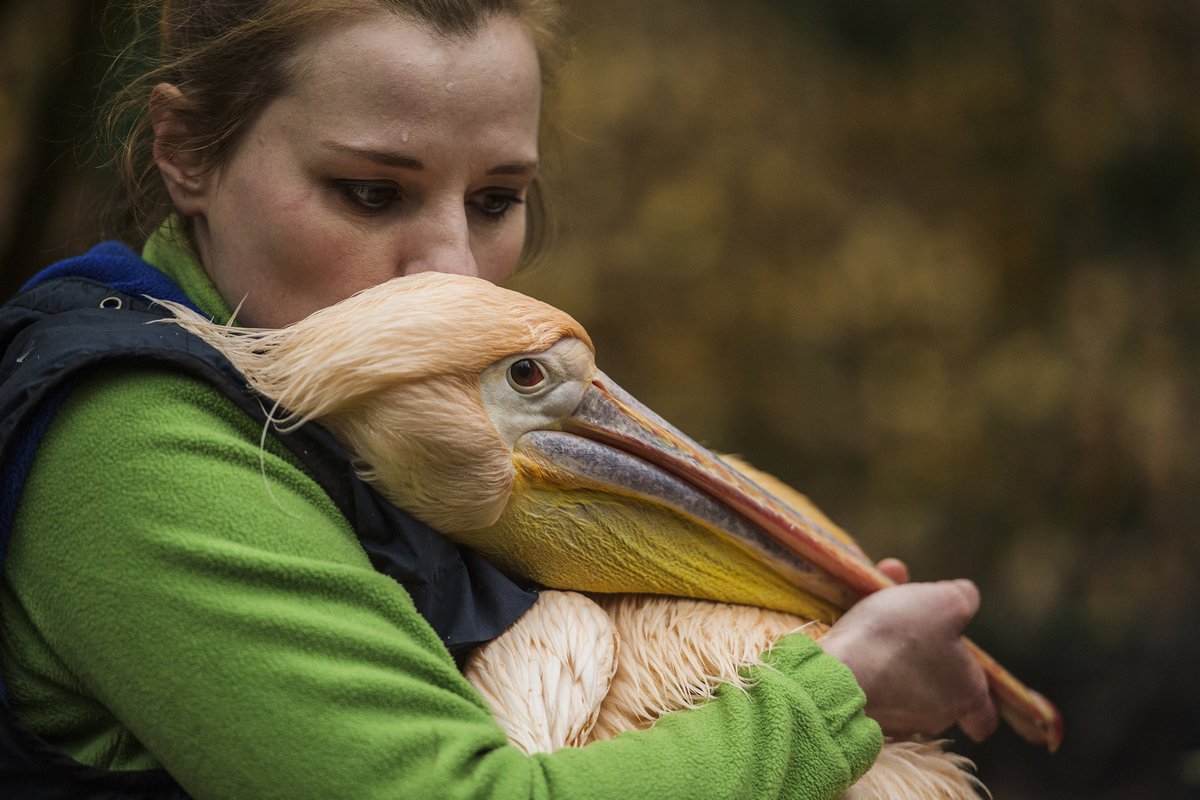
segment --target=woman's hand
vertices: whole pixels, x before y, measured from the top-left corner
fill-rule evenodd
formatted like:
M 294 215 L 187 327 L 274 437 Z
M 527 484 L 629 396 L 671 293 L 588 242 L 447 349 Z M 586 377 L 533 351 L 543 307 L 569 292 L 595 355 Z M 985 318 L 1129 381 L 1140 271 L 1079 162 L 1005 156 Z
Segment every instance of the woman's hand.
M 978 742 L 992 733 L 997 726 L 997 713 L 988 692 L 986 678 L 979 664 L 969 655 L 959 636 L 979 608 L 979 593 L 974 584 L 966 579 L 933 583 L 904 584 L 879 591 L 858 602 L 821 639 L 822 648 L 848 665 L 867 696 L 866 712 L 888 735 L 937 734 L 956 723 L 968 737 Z M 901 583 L 908 578 L 903 563 L 890 559 L 880 564 L 881 570 Z

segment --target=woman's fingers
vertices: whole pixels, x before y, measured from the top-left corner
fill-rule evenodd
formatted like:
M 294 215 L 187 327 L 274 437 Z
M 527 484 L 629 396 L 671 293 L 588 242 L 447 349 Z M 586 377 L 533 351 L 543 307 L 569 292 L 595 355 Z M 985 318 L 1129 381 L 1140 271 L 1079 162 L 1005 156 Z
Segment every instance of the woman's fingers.
M 909 583 L 909 572 L 906 563 L 896 558 L 889 557 L 882 560 L 876 565 L 877 569 L 898 584 Z
M 976 742 L 982 741 L 995 732 L 999 722 L 998 714 L 994 704 L 988 695 L 985 706 L 966 715 L 958 720 L 958 726 L 969 738 Z

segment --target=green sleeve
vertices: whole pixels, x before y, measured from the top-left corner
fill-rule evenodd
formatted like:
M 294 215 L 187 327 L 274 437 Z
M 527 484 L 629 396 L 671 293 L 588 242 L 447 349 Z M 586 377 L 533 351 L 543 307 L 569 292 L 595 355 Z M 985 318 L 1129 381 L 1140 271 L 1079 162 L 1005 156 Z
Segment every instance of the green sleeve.
M 195 798 L 586 798 L 835 797 L 873 761 L 882 741 L 877 726 L 862 714 L 863 697 L 848 670 L 801 635 L 783 640 L 766 658 L 747 691 L 725 687 L 703 707 L 666 716 L 654 728 L 577 749 L 527 757 L 511 745 L 400 586 L 372 569 L 353 533 L 325 495 L 269 435 L 260 449 L 261 429 L 213 388 L 177 375 L 142 372 L 90 379 L 67 399 L 47 434 L 26 484 L 0 594 L 3 667 L 16 713 L 31 727 L 83 762 L 116 770 L 164 765 Z

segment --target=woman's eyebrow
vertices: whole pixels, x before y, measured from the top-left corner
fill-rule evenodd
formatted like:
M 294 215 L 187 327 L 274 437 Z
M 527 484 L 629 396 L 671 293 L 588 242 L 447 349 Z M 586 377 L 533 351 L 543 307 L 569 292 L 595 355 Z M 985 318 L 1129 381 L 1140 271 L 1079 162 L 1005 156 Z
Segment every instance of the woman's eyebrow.
M 325 148 L 353 157 L 371 161 L 386 166 L 416 171 L 424 170 L 424 165 L 419 159 L 395 151 L 350 145 L 330 140 L 324 140 L 320 143 Z M 539 163 L 535 160 L 517 161 L 503 163 L 488 169 L 486 174 L 490 176 L 508 175 L 513 176 L 535 175 L 538 171 Z
M 388 150 L 358 147 L 329 140 L 325 140 L 320 143 L 325 148 L 358 158 L 367 160 L 387 166 L 417 171 L 423 170 L 424 166 L 420 160 L 404 154 Z
M 520 161 L 501 164 L 489 169 L 486 174 L 489 175 L 511 175 L 520 176 L 536 174 L 539 167 L 538 161 Z

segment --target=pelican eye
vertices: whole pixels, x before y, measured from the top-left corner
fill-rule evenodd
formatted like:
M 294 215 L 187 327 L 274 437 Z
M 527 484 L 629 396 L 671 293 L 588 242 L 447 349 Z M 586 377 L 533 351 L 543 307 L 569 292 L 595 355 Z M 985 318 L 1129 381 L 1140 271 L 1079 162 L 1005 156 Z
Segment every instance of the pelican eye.
M 535 390 L 545 382 L 546 376 L 542 366 L 535 360 L 528 358 L 522 358 L 512 363 L 507 369 L 507 378 L 510 385 L 519 392 L 529 393 Z

